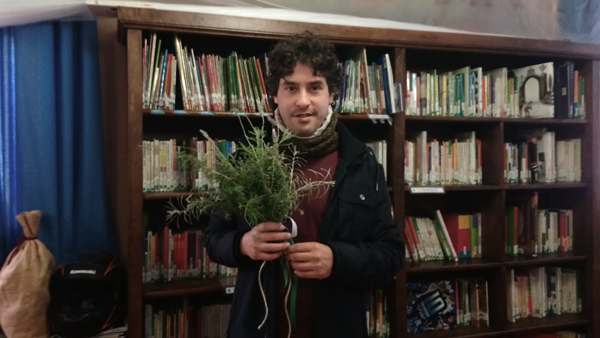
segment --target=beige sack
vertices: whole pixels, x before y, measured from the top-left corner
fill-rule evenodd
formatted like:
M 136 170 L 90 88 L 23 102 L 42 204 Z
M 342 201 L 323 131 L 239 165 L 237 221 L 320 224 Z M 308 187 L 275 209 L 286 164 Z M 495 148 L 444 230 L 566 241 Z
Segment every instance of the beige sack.
M 0 326 L 8 338 L 49 338 L 50 332 L 47 317 L 47 308 L 50 302 L 49 285 L 49 280 L 55 266 L 55 261 L 53 255 L 41 241 L 37 239 L 42 211 L 36 210 L 29 212 L 24 212 L 18 215 L 17 219 L 25 231 L 17 246 L 10 254 L 0 272 Z

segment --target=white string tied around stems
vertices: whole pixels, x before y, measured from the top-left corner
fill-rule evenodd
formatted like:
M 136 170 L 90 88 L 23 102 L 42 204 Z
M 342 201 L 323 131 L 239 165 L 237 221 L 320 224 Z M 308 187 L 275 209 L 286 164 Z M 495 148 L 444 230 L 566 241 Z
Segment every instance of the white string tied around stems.
M 259 286 L 264 303 L 266 309 L 264 319 L 258 327 L 259 331 L 266 322 L 269 312 L 268 304 L 262 283 L 261 274 L 262 276 L 262 270 L 266 262 L 264 260 L 260 267 L 259 272 L 258 278 Z M 286 317 L 288 324 L 288 338 L 291 337 L 291 325 L 290 316 L 287 308 L 287 304 L 292 285 L 291 278 L 291 268 L 286 258 L 286 263 L 288 267 L 288 272 L 289 282 L 287 287 L 288 289 L 286 293 L 285 300 L 285 306 Z M 298 231 L 297 224 L 293 218 L 289 217 L 291 224 L 291 238 L 296 238 Z

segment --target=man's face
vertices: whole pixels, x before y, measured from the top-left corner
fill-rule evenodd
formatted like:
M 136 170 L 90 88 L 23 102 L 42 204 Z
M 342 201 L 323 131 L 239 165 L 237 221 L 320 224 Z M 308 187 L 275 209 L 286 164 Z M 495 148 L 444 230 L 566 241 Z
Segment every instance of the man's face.
M 333 93 L 330 94 L 325 77 L 313 75 L 314 70 L 312 66 L 298 63 L 294 69 L 294 72 L 290 75 L 280 79 L 278 91 L 274 99 L 279 109 L 279 113 L 286 127 L 296 136 L 307 137 L 313 135 L 316 130 L 322 123 L 326 117 L 328 112 L 328 107 L 333 101 Z

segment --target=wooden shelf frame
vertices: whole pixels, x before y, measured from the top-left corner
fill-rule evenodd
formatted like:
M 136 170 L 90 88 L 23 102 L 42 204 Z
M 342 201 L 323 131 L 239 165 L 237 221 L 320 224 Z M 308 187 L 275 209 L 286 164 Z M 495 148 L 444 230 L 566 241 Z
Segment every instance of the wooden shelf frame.
M 600 60 L 600 45 L 491 36 L 398 30 L 270 20 L 137 8 L 91 6 L 97 17 L 98 24 L 107 178 L 111 206 L 114 214 L 121 255 L 128 268 L 128 309 L 129 337 L 143 338 L 143 299 L 202 294 L 206 292 L 221 292 L 222 286 L 189 281 L 168 285 L 142 287 L 142 210 L 146 200 L 166 198 L 159 194 L 142 194 L 142 154 L 139 150 L 144 133 L 144 120 L 154 114 L 142 108 L 141 68 L 143 31 L 177 32 L 188 36 L 201 35 L 274 40 L 307 30 L 323 36 L 337 44 L 383 47 L 390 51 L 395 81 L 405 83 L 408 51 L 417 50 L 429 53 L 468 53 L 514 57 L 535 57 L 549 60 L 566 59 L 575 60 L 586 80 L 586 105 L 588 116 L 586 120 L 465 118 L 393 115 L 388 136 L 388 181 L 396 219 L 403 220 L 410 211 L 406 209 L 413 197 L 404 185 L 404 144 L 407 130 L 424 127 L 438 130 L 442 127 L 477 130 L 486 148 L 484 156 L 484 186 L 446 186 L 449 196 L 484 194 L 491 196 L 482 212 L 487 228 L 497 230 L 484 234 L 484 259 L 455 264 L 426 262 L 420 265 L 404 265 L 389 293 L 393 337 L 427 338 L 432 337 L 500 337 L 541 329 L 581 328 L 591 337 L 600 335 L 600 251 L 600 143 Z M 457 330 L 419 334 L 406 334 L 406 282 L 428 273 L 452 275 L 464 271 L 491 271 L 494 276 L 489 282 L 495 298 L 503 301 L 491 303 L 490 312 L 492 328 L 488 329 L 462 328 Z M 577 253 L 563 256 L 545 256 L 530 260 L 505 258 L 503 244 L 494 234 L 503 232 L 504 209 L 512 194 L 536 191 L 559 199 L 561 195 L 578 198 L 573 208 L 575 213 Z M 582 183 L 503 185 L 501 154 L 506 131 L 537 126 L 558 130 L 573 130 L 583 138 Z M 507 268 L 576 263 L 583 266 L 585 281 L 584 314 L 523 320 L 513 324 L 506 320 L 506 292 L 503 285 Z M 339 119 L 370 125 L 366 116 L 346 116 Z M 177 120 L 179 114 L 166 112 L 164 118 Z M 236 116 L 216 114 L 213 119 L 229 119 Z M 176 197 L 183 197 L 188 193 L 175 193 Z

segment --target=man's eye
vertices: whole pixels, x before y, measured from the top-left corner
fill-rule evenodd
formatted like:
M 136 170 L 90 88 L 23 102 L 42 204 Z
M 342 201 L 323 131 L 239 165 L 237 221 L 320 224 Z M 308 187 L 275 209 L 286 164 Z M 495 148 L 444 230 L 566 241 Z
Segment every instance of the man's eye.
M 294 91 L 295 89 L 296 88 L 292 86 L 289 86 L 285 87 L 285 90 L 288 91 Z
M 314 91 L 318 91 L 322 89 L 322 86 L 318 85 L 317 86 L 313 86 L 312 89 Z

